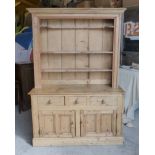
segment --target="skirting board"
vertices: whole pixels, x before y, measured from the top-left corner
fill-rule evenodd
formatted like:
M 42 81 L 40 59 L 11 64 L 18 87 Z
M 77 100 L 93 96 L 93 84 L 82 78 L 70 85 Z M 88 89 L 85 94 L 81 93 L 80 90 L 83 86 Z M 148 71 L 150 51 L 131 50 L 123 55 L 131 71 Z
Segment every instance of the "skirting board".
M 114 145 L 123 144 L 124 139 L 122 138 L 124 137 L 84 137 L 86 138 L 80 137 L 81 138 L 75 137 L 77 138 L 33 138 L 33 146 L 56 146 L 73 145 Z

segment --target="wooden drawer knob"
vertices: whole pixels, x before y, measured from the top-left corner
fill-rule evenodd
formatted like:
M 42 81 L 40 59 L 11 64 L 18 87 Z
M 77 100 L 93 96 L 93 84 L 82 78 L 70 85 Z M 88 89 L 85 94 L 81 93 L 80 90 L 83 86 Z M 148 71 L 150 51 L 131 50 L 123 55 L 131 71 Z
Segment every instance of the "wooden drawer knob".
M 50 99 L 47 103 L 48 105 L 52 104 L 51 100 Z
M 105 104 L 104 100 L 102 98 L 101 104 Z
M 76 98 L 75 103 L 76 104 L 78 104 L 78 100 Z

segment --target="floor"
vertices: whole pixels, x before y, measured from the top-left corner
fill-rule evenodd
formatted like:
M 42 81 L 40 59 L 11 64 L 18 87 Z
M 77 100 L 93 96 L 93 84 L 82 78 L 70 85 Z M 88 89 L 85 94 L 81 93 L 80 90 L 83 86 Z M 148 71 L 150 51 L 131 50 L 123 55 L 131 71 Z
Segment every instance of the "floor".
M 135 115 L 134 126 L 133 128 L 129 128 L 124 126 L 124 133 L 125 141 L 123 145 L 103 146 L 77 146 L 49 147 L 32 147 L 31 138 L 32 140 L 32 128 L 31 115 L 31 111 L 22 112 L 20 115 L 16 106 L 16 113 L 15 117 L 16 123 L 15 122 L 16 128 L 15 126 L 16 132 L 15 131 L 16 137 L 15 141 L 16 147 L 16 155 L 138 155 L 139 153 L 139 111 L 136 111 Z

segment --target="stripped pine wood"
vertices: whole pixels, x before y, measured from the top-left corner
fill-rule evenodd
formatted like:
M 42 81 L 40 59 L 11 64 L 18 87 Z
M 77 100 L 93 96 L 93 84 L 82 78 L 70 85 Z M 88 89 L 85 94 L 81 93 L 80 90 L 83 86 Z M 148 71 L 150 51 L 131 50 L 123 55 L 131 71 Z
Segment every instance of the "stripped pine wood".
M 102 113 L 107 114 L 112 113 L 113 110 L 117 110 L 117 106 L 106 106 L 102 107 L 96 106 L 88 106 L 90 107 L 86 106 L 81 105 L 83 106 L 51 106 L 53 107 L 49 106 L 43 106 L 39 105 L 39 110 L 41 110 L 41 109 L 46 111 L 57 110 L 86 110 L 84 111 L 88 110 L 91 111 L 91 109 L 93 114 L 93 111 L 97 110 L 99 112 L 100 112 L 99 110 L 103 111 L 102 112 Z M 92 109 L 93 107 L 93 110 Z
M 76 84 L 74 85 L 54 85 L 51 87 L 47 87 L 39 89 L 40 88 L 36 89 L 37 88 L 32 89 L 29 93 L 29 95 L 40 95 L 38 96 L 51 95 L 62 96 L 62 94 L 72 96 L 78 95 L 83 96 L 89 95 L 94 96 L 106 96 L 110 98 L 113 96 L 115 96 L 119 97 L 119 103 L 118 105 L 121 113 L 123 110 L 123 99 L 120 99 L 124 97 L 122 89 L 120 88 L 115 89 L 111 87 L 108 85 L 103 85 L 105 84 L 100 85 L 96 84 L 88 85 Z M 118 101 L 117 99 L 116 101 Z
M 102 8 L 81 9 L 63 8 L 51 9 L 39 8 L 27 9 L 32 13 L 33 31 L 34 64 L 35 88 L 30 91 L 32 106 L 33 140 L 33 146 L 69 145 L 92 145 L 115 144 L 123 144 L 122 121 L 124 95 L 122 89 L 118 88 L 118 76 L 119 60 L 121 28 L 124 8 L 110 8 L 106 9 Z
M 56 67 L 60 69 L 61 69 L 61 62 L 62 64 L 61 60 L 61 56 L 59 55 L 48 55 L 49 63 L 49 68 L 51 69 L 55 69 Z M 48 73 L 49 77 L 49 80 L 61 80 L 61 73 L 57 72 L 58 73 L 54 72 L 50 72 Z
M 101 129 L 101 116 L 98 112 L 96 115 L 96 132 L 97 134 L 100 133 Z
M 47 20 L 54 19 L 61 19 L 65 20 L 63 19 L 67 20 L 70 19 L 68 20 L 73 19 L 79 19 L 79 14 L 73 14 L 75 15 L 71 14 L 73 15 L 69 14 L 63 14 L 59 15 L 61 14 L 48 15 L 44 14 L 45 15 L 39 15 L 37 16 L 41 19 L 49 19 Z M 92 14 L 86 14 L 88 15 L 84 14 L 80 14 L 80 19 L 85 19 L 83 20 L 88 19 L 97 19 L 95 20 L 100 19 L 113 19 L 117 17 L 117 15 L 108 14 L 104 15 L 94 14 L 96 15 Z
M 102 30 L 99 30 L 97 29 L 93 31 L 92 30 L 89 37 L 90 41 L 90 50 L 93 50 L 98 51 L 103 50 L 103 41 L 102 43 L 103 37 Z M 112 61 L 107 62 L 104 60 L 108 60 L 109 59 L 104 59 L 105 55 L 90 55 L 90 67 L 96 68 L 99 67 L 105 67 L 105 68 L 108 66 L 104 66 L 105 64 L 110 65 Z M 89 28 L 90 27 L 94 27 L 99 28 L 103 27 L 103 21 L 101 20 L 90 20 Z M 104 77 L 104 73 L 100 73 L 94 74 L 95 73 L 90 73 L 90 79 L 103 79 Z M 110 67 L 109 65 L 108 67 Z
M 76 28 L 81 28 L 81 31 L 80 29 L 76 29 L 76 51 L 87 51 L 88 49 L 88 28 L 87 30 L 88 26 L 88 20 L 76 20 L 76 21 L 75 25 L 76 23 Z
M 85 136 L 85 130 L 86 126 L 85 128 L 85 122 L 84 111 L 81 111 L 80 114 L 80 125 L 81 133 L 81 137 Z
M 63 111 L 65 110 L 53 111 L 53 112 L 46 110 L 42 111 L 41 111 L 39 116 L 40 120 L 40 126 L 42 133 L 42 137 L 70 137 L 70 138 L 75 136 L 75 115 L 74 117 L 75 112 L 73 111 Z
M 102 114 L 101 117 L 101 132 L 106 133 L 107 134 L 111 132 L 111 114 Z
M 123 137 L 99 137 L 93 136 L 95 137 L 81 137 L 71 138 L 73 139 L 69 138 L 58 138 L 60 139 L 56 138 L 33 138 L 33 146 L 59 146 L 76 145 L 118 145 L 122 144 L 124 140 Z
M 109 79 L 101 80 L 87 80 L 83 79 L 81 80 L 42 80 L 42 83 L 43 87 L 50 87 L 54 85 L 64 85 L 64 84 L 68 85 L 72 85 L 81 84 L 79 85 L 84 84 L 99 84 L 104 85 L 102 84 L 109 85 L 111 84 L 111 81 Z
M 109 84 L 111 80 L 112 86 L 116 85 L 116 81 L 117 81 L 115 76 L 117 72 L 114 67 L 119 62 L 115 61 L 112 63 L 114 56 L 115 58 L 117 54 L 109 55 L 117 52 L 113 52 L 113 45 L 117 44 L 114 38 L 119 35 L 117 34 L 113 36 L 113 29 L 104 29 L 109 27 L 114 27 L 114 20 L 98 19 L 90 19 L 86 20 L 80 19 L 50 19 L 46 20 L 42 20 L 41 25 L 45 30 L 41 30 L 45 46 L 47 43 L 47 50 L 45 47 L 41 53 L 45 54 L 40 56 L 43 58 L 41 59 L 42 69 L 42 79 L 52 81 L 51 83 L 57 83 L 56 79 L 57 80 L 67 80 L 69 83 L 69 80 L 81 80 L 82 85 L 86 82 L 82 80 L 88 80 L 85 84 L 91 84 L 91 80 L 99 80 L 103 79 L 108 81 L 104 84 Z M 112 73 L 102 73 L 108 69 L 112 69 Z M 90 68 L 91 69 L 86 70 L 82 70 L 86 68 Z M 47 38 L 44 40 L 46 36 L 46 32 L 47 30 Z M 79 51 L 81 51 L 82 54 L 79 54 Z M 86 53 L 85 55 L 81 55 L 84 53 Z M 95 68 L 94 71 L 91 68 Z M 99 73 L 93 73 L 97 71 Z M 72 68 L 72 70 L 68 68 Z M 101 72 L 98 71 L 101 70 Z
M 66 59 L 63 60 L 63 61 L 65 65 L 63 66 L 65 67 L 61 69 L 57 68 L 52 68 L 54 69 L 50 68 L 51 69 L 46 68 L 42 69 L 42 72 L 112 72 L 112 70 L 110 69 L 94 68 L 76 68 L 78 69 L 72 68 L 68 68 L 70 67 L 65 68 L 67 66 L 74 65 L 74 61 L 70 62 L 71 61 L 66 61 L 68 60 L 68 56 L 67 55 Z
M 38 112 L 38 111 L 37 96 L 32 96 L 34 95 L 31 96 L 32 108 L 31 106 L 32 110 L 32 119 L 33 133 L 33 137 L 35 138 L 39 137 L 39 129 L 40 131 L 39 127 Z
M 87 103 L 87 98 L 84 96 L 68 96 L 67 100 L 66 105 L 86 105 Z
M 117 111 L 114 110 L 111 122 L 112 122 L 112 128 L 113 136 L 116 136 L 116 127 L 117 121 L 116 123 L 117 119 L 116 121 L 117 117 Z
M 34 76 L 35 84 L 35 88 L 40 88 L 41 86 L 41 74 L 40 69 L 41 71 L 40 66 L 40 37 L 39 33 L 40 35 L 39 22 L 39 18 L 33 15 L 32 14 L 32 18 L 33 22 L 32 24 L 33 30 L 33 49 L 34 47 L 33 52 L 34 66 L 34 70 L 35 78 Z
M 41 68 L 48 68 L 49 64 L 48 66 L 48 59 L 46 55 L 44 56 L 42 56 L 41 63 Z M 48 76 L 49 75 L 46 71 L 46 73 L 44 72 L 40 73 L 42 74 L 42 79 L 44 80 L 48 80 L 49 79 Z
M 39 118 L 40 132 L 40 136 L 43 137 L 57 137 L 56 134 L 56 125 L 55 127 L 56 123 L 55 116 L 53 113 L 54 112 L 48 111 L 40 111 L 39 114 Z
M 46 29 L 42 29 L 40 30 L 41 36 L 41 54 L 43 52 L 44 54 L 47 50 L 48 52 L 47 45 L 47 36 L 48 30 Z M 46 55 L 42 55 L 44 56 L 40 56 L 42 57 L 41 62 L 41 68 L 48 68 L 48 59 Z M 48 73 L 44 74 L 46 73 L 42 73 L 42 78 L 48 80 Z M 43 20 L 42 22 L 41 20 L 41 25 L 43 25 L 47 26 L 47 20 Z
M 102 74 L 100 70 L 100 72 L 98 72 L 94 71 L 96 72 L 91 72 L 90 75 L 90 80 L 89 84 L 110 84 L 111 86 L 111 76 L 112 72 L 102 72 Z
M 105 51 L 113 51 L 113 30 L 109 29 L 104 29 L 106 30 L 103 30 L 102 34 L 103 32 L 103 36 L 101 37 L 103 37 L 102 42 L 103 40 L 102 46 L 102 50 Z
M 90 55 L 90 68 L 103 68 L 104 71 L 105 68 L 110 70 L 111 68 L 111 56 L 109 55 L 101 55 L 100 54 L 93 56 L 94 55 Z M 111 77 L 110 78 L 111 73 L 106 73 L 106 74 L 101 71 L 102 72 L 95 73 L 97 72 L 93 73 L 90 73 L 90 78 L 91 80 L 100 79 L 98 80 L 103 79 L 101 80 L 106 79 L 110 81 Z
M 60 131 L 61 135 L 68 133 L 72 132 L 71 131 L 71 122 L 70 118 L 71 120 L 69 113 L 68 115 L 64 113 L 60 114 L 59 113 L 60 121 Z
M 113 60 L 113 68 L 112 66 L 113 70 L 112 81 L 112 86 L 113 88 L 117 88 L 118 86 L 118 74 L 119 62 L 120 46 L 120 41 L 121 27 L 120 20 L 121 16 L 116 18 L 115 17 L 114 24 L 114 28 L 115 26 L 114 30 L 114 34 L 113 43 L 114 47 Z
M 125 13 L 123 12 L 127 9 L 125 8 L 88 8 L 90 9 L 86 8 L 59 8 L 60 9 L 54 8 L 28 8 L 27 10 L 33 14 L 39 14 L 39 15 L 43 14 L 47 14 L 51 15 L 56 14 L 62 14 L 60 15 L 67 14 L 78 14 L 80 18 L 80 14 L 84 14 L 88 15 L 90 14 L 94 14 L 94 16 L 99 14 L 104 15 L 104 14 L 107 15 L 111 14 L 112 16 L 112 14 L 115 15 Z M 111 18 L 106 17 L 109 19 Z
M 87 51 L 88 49 L 88 29 L 82 29 L 80 30 L 76 30 L 75 39 L 76 39 L 76 54 L 79 51 Z M 86 68 L 90 67 L 88 65 L 88 55 L 76 55 L 76 69 L 82 68 Z M 76 20 L 75 25 L 76 28 L 87 28 L 88 26 L 88 20 Z M 88 73 L 84 73 L 80 72 L 82 73 L 76 73 L 76 79 L 80 79 L 84 80 L 88 78 Z
M 86 122 L 85 127 L 86 125 L 86 134 L 89 133 L 96 132 L 96 120 L 95 122 L 96 118 L 96 114 L 92 114 L 88 113 L 89 114 L 85 113 L 85 110 L 84 112 L 84 116 L 86 120 L 85 124 Z
M 83 129 L 81 130 L 85 131 L 85 136 L 110 136 L 114 135 L 112 133 L 112 122 L 113 124 L 112 117 L 112 110 L 111 113 L 109 113 L 110 111 L 106 113 L 105 112 L 105 111 L 100 110 L 96 111 L 90 110 L 92 111 L 84 111 L 83 116 L 85 120 L 84 123 L 86 124 L 82 126 Z
M 47 41 L 48 39 L 47 45 L 48 43 L 48 51 L 57 50 L 61 50 L 61 30 L 54 30 L 54 31 L 50 29 L 48 29 L 48 37 Z M 61 55 L 46 55 L 48 56 L 49 68 L 57 68 L 55 67 L 61 68 Z M 60 23 L 62 22 L 59 20 L 49 20 L 48 23 L 49 26 L 52 27 L 61 27 Z M 61 79 L 61 73 L 52 73 L 52 72 L 47 75 L 49 75 L 49 79 L 51 80 L 53 79 L 57 79 L 55 80 Z
M 75 121 L 76 127 L 76 137 L 80 137 L 80 124 L 81 126 L 80 121 L 80 110 L 77 110 L 76 113 L 76 123 Z
M 112 68 L 112 62 L 111 64 L 112 59 L 111 55 L 105 55 L 99 54 L 97 55 L 90 55 L 90 68 L 96 68 L 94 69 L 102 68 L 104 71 L 104 69 L 107 70 L 109 69 L 110 71 Z
M 122 134 L 122 124 L 123 126 L 122 121 L 122 113 L 117 113 L 117 125 L 116 123 L 117 129 L 117 136 L 123 135 Z
M 90 96 L 89 99 L 88 105 L 101 106 L 109 105 L 109 106 L 113 105 L 117 105 L 118 101 L 117 102 L 118 97 L 116 96 L 111 96 L 111 97 L 104 95 L 106 96 Z
M 64 51 L 60 51 L 56 50 L 58 51 L 44 51 L 40 53 L 43 54 L 79 54 L 80 56 L 80 54 L 84 55 L 93 54 L 113 54 L 113 52 L 111 51 L 92 51 L 88 50 L 90 51 L 86 50 L 80 50 L 72 51 L 74 50 L 70 51 L 68 51 L 62 50 Z M 80 34 L 79 32 L 78 34 Z M 83 42 L 82 40 L 81 42 Z
M 63 106 L 64 104 L 64 96 L 39 96 L 38 99 L 38 105 L 43 105 L 41 106 L 45 105 L 46 106 L 47 104 L 48 108 L 50 106 Z
M 96 27 L 86 27 L 88 28 L 82 27 L 77 27 L 79 28 L 75 27 L 66 27 L 62 29 L 69 30 L 74 29 L 79 30 L 83 30 L 87 29 L 85 30 L 89 29 L 93 30 L 94 28 L 94 30 L 99 29 L 112 29 L 115 27 L 113 26 L 106 26 L 102 27 L 98 27 L 100 28 Z M 60 30 L 61 28 L 56 27 L 58 28 L 53 28 L 46 26 L 48 27 L 40 27 L 41 29 L 46 28 L 56 30 Z
M 71 123 L 70 121 L 71 131 L 72 137 L 75 137 L 76 133 L 76 129 L 75 120 L 76 119 L 75 116 L 75 112 L 73 111 L 71 111 L 71 119 L 70 117 Z
M 48 41 L 47 39 L 48 43 L 48 50 L 51 51 L 49 50 L 58 51 L 56 50 L 60 51 L 61 49 L 61 22 L 60 20 L 48 20 L 48 26 L 51 27 L 56 27 L 60 28 L 59 31 L 57 28 L 56 30 L 48 29 Z
M 57 113 L 55 114 L 56 124 L 56 133 L 57 137 L 60 137 L 60 121 L 59 114 Z
M 96 30 L 89 30 L 89 50 L 94 51 L 101 51 L 102 49 L 102 30 L 98 29 L 94 29 Z M 91 26 L 91 24 L 88 25 Z
M 62 20 L 62 45 L 62 50 L 67 50 L 72 51 L 70 50 L 75 50 L 75 30 L 69 30 L 63 29 L 64 28 L 69 26 L 74 27 L 74 20 Z M 70 67 L 75 69 L 75 55 L 62 55 L 62 68 L 66 68 Z M 75 79 L 75 73 L 71 73 L 67 74 L 66 73 L 62 73 L 62 79 L 64 80 Z
M 53 134 L 54 130 L 54 121 L 53 116 L 45 116 L 44 124 L 44 128 L 46 132 L 45 134 L 47 134 L 49 136 Z
M 44 136 L 44 118 L 41 112 L 39 112 L 39 136 L 42 136 L 40 137 Z

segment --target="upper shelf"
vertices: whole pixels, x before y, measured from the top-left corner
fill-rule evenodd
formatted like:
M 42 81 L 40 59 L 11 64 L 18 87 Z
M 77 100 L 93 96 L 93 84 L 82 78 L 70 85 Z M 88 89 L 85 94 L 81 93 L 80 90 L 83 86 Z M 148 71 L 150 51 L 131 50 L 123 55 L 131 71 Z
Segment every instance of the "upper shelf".
M 112 72 L 112 69 L 106 69 L 92 68 L 75 68 L 77 69 L 72 68 L 68 68 L 64 69 L 66 68 L 60 69 L 53 68 L 55 69 L 48 68 L 44 68 L 43 67 L 42 72 Z
M 30 94 L 39 95 L 43 95 L 60 94 L 68 93 L 71 94 L 79 94 L 77 95 L 86 94 L 94 94 L 92 95 L 97 94 L 97 95 L 103 93 L 104 93 L 104 94 L 108 92 L 115 94 L 120 93 L 120 92 L 124 93 L 122 89 L 121 88 L 115 89 L 113 89 L 110 85 L 100 84 L 84 85 L 86 84 L 81 85 L 83 84 L 73 84 L 75 85 L 71 84 L 73 85 L 52 85 L 52 87 L 46 87 L 39 89 L 41 88 L 36 88 L 31 90 L 29 93 Z
M 74 29 L 81 30 L 79 29 L 84 30 L 92 29 L 90 30 L 103 29 L 112 29 L 115 27 L 111 25 L 108 26 L 100 27 L 82 27 L 84 28 L 80 27 L 63 27 L 65 28 L 57 27 L 44 26 L 40 26 L 40 28 L 52 29 L 57 30 L 65 30 L 68 29 L 66 30 L 70 29 Z
M 113 51 L 41 51 L 43 52 L 39 52 L 42 54 L 113 54 Z

